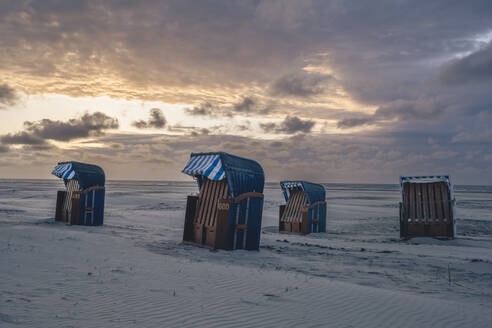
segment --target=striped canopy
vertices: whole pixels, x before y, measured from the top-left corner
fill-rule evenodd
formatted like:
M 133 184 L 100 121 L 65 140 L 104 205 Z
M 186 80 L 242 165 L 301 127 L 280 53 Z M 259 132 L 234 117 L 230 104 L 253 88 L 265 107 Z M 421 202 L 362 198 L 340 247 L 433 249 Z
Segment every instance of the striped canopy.
M 286 201 L 288 201 L 290 194 L 293 189 L 299 189 L 303 191 L 308 201 L 308 204 L 313 204 L 319 201 L 325 201 L 326 198 L 324 186 L 319 184 L 301 180 L 294 181 L 281 181 L 280 184 Z
M 99 166 L 91 164 L 77 162 L 75 161 L 70 161 L 68 162 L 59 162 L 58 164 L 52 172 L 52 174 L 64 180 L 65 184 L 70 180 L 77 180 L 81 189 L 82 190 L 94 186 L 105 186 L 105 174 L 103 170 Z
M 71 163 L 59 163 L 52 172 L 52 174 L 56 176 L 65 180 L 69 180 L 74 178 L 75 176 L 75 171 L 73 168 Z
M 217 181 L 221 180 L 225 178 L 225 172 L 221 161 L 220 154 L 192 154 L 188 162 L 182 172 L 189 175 L 193 176 L 197 176 L 199 175 L 204 176 L 211 180 Z
M 282 189 L 287 189 L 300 188 L 300 189 L 304 190 L 304 187 L 302 181 L 281 181 L 280 184 Z

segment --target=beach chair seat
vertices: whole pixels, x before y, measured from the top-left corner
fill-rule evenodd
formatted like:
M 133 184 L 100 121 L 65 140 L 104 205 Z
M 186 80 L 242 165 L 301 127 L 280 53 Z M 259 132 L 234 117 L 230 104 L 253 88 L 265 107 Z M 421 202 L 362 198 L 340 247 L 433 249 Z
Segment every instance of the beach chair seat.
M 284 208 L 280 217 L 280 224 L 281 226 L 280 231 L 290 232 L 295 233 L 305 233 L 307 227 L 303 227 L 303 222 L 307 224 L 307 220 L 303 220 L 305 211 L 304 211 L 307 201 L 303 191 L 299 189 L 295 190 L 292 190 L 288 201 Z
M 313 232 L 326 232 L 326 210 L 325 191 L 323 186 L 305 181 L 282 181 L 281 186 L 286 200 L 286 204 L 280 206 L 279 213 L 279 233 L 307 234 Z
M 211 247 L 215 245 L 216 232 L 218 208 L 219 200 L 227 199 L 228 195 L 228 187 L 227 180 L 215 181 L 205 178 L 198 197 L 196 216 L 193 223 L 194 233 L 194 242 L 201 244 L 205 244 Z

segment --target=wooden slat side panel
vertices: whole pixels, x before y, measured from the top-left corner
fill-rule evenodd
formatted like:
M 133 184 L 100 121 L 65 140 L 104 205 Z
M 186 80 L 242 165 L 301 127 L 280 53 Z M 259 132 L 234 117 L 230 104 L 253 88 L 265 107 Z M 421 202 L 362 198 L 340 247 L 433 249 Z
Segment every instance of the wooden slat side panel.
M 288 222 L 294 222 L 295 220 L 296 214 L 296 210 L 300 201 L 300 194 L 297 190 L 292 193 L 291 192 L 292 199 L 292 203 L 288 204 L 291 205 L 287 207 L 289 207 Z M 291 231 L 294 231 L 294 227 L 293 225 L 293 230 Z
M 196 202 L 196 207 L 195 214 L 193 218 L 193 232 L 190 238 L 194 242 L 212 247 L 215 247 L 216 241 L 216 229 L 215 229 L 217 218 L 219 199 L 224 199 L 228 198 L 228 187 L 227 180 L 215 181 L 204 178 L 202 186 Z
M 307 200 L 303 191 L 300 195 L 300 201 L 298 205 L 297 210 L 296 217 L 299 222 L 303 222 L 304 215 L 304 211 L 307 201 Z
M 286 205 L 280 205 L 279 210 L 279 231 L 283 231 L 284 229 L 284 225 L 282 221 L 282 217 L 285 210 Z
M 291 207 L 290 208 L 289 203 L 288 201 L 285 206 L 285 208 L 282 214 L 281 221 L 283 222 L 287 222 L 287 218 L 289 215 L 289 211 L 290 213 Z M 291 197 L 289 197 L 289 201 L 293 198 Z
M 198 200 L 198 196 L 188 196 L 187 199 L 184 228 L 183 235 L 183 240 L 186 241 L 193 241 L 193 221 L 195 217 L 195 213 L 197 209 Z
M 291 211 L 292 213 L 294 195 L 291 193 L 287 203 L 286 206 L 285 212 L 284 212 L 282 220 L 284 222 L 289 222 L 289 218 L 291 215 Z
M 226 181 L 225 180 L 222 184 L 222 190 L 220 194 L 219 194 L 217 206 L 218 208 L 219 201 L 223 199 L 227 199 L 228 197 L 228 185 Z M 216 226 L 217 215 L 214 215 L 213 219 L 211 223 L 211 226 Z
M 209 226 L 213 216 L 215 215 L 216 208 L 218 197 L 221 187 L 220 183 L 219 183 L 215 181 L 210 181 L 211 184 L 213 184 L 213 191 L 210 195 L 209 201 L 209 205 L 204 219 L 203 222 L 204 225 Z
M 306 200 L 303 190 L 292 190 L 288 201 L 286 205 L 286 208 L 281 218 L 281 222 L 302 222 L 302 211 L 305 204 Z
M 288 199 L 292 201 L 287 203 L 288 211 L 286 215 L 287 217 L 287 222 L 292 222 L 295 215 L 295 209 L 297 205 L 298 199 L 298 193 L 296 192 L 292 193 L 291 194 L 291 198 Z
M 301 222 L 302 220 L 303 211 L 305 204 L 305 199 L 304 192 L 300 192 L 299 195 L 298 202 L 296 207 L 295 218 L 296 221 Z
M 206 222 L 210 215 L 213 199 L 214 196 L 216 192 L 216 189 L 217 185 L 211 181 L 206 179 L 207 183 L 210 187 L 207 194 L 203 195 L 204 203 L 204 210 L 202 215 L 200 218 L 200 224 L 205 225 Z
M 196 223 L 200 224 L 200 221 L 203 216 L 204 208 L 206 204 L 206 195 L 208 195 L 208 191 L 210 186 L 207 179 L 205 179 L 200 190 L 199 194 L 199 198 L 198 205 L 199 209 L 196 216 L 195 220 L 195 224 Z
M 57 191 L 57 198 L 55 216 L 55 220 L 58 221 L 63 221 L 63 208 L 64 200 L 66 196 L 66 192 L 62 190 L 58 190 L 60 191 Z

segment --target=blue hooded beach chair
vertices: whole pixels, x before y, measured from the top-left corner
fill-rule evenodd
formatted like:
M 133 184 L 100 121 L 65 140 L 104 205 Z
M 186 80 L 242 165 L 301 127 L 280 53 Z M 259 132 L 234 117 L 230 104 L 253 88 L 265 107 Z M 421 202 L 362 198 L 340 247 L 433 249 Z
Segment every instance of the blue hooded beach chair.
M 224 249 L 229 250 L 238 249 L 259 250 L 263 204 L 264 175 L 262 167 L 255 161 L 222 152 L 213 152 L 211 153 L 192 153 L 188 162 L 182 172 L 194 177 L 198 184 L 199 191 L 198 196 L 188 196 L 185 219 L 183 240 L 215 249 Z
M 104 216 L 105 186 L 105 176 L 104 172 L 99 166 L 71 161 L 72 162 L 60 162 L 53 171 L 52 174 L 64 180 L 66 190 L 58 190 L 55 220 L 76 225 L 102 225 Z
M 280 184 L 285 198 L 286 204 L 280 206 L 279 215 L 279 231 L 282 233 L 307 234 L 314 232 L 326 232 L 326 204 L 325 189 L 322 185 L 304 181 L 282 181 Z

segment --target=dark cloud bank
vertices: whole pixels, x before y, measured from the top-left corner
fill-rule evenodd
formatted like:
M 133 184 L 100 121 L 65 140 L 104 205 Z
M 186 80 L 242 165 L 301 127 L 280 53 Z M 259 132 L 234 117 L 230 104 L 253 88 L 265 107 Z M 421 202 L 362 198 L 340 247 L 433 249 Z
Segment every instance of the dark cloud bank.
M 160 129 L 161 129 L 165 127 L 167 123 L 167 121 L 161 109 L 156 108 L 152 108 L 150 111 L 150 118 L 146 121 L 141 120 L 135 121 L 131 124 L 134 126 L 139 129 L 153 128 Z
M 315 124 L 315 122 L 311 120 L 303 120 L 295 116 L 288 116 L 280 123 L 264 123 L 260 124 L 261 128 L 266 132 L 273 133 L 289 134 L 302 133 L 310 133 Z
M 0 82 L 0 110 L 5 109 L 16 104 L 18 102 L 19 98 L 18 94 L 17 93 L 13 88 L 6 84 L 1 84 Z
M 253 97 L 243 97 L 240 101 L 236 102 L 231 105 L 221 105 L 213 104 L 209 102 L 205 102 L 191 108 L 184 109 L 186 113 L 193 116 L 228 117 L 232 117 L 237 115 L 246 116 L 263 115 L 268 114 L 271 110 L 271 105 L 265 104 L 262 103 Z
M 119 125 L 118 120 L 100 112 L 96 112 L 91 114 L 87 113 L 78 118 L 70 119 L 67 121 L 61 121 L 46 119 L 34 122 L 28 121 L 24 122 L 24 131 L 8 134 L 0 137 L 0 141 L 5 145 L 43 145 L 47 144 L 47 140 L 63 141 L 64 142 L 76 139 L 98 136 L 103 135 L 105 130 L 114 129 L 118 129 Z

